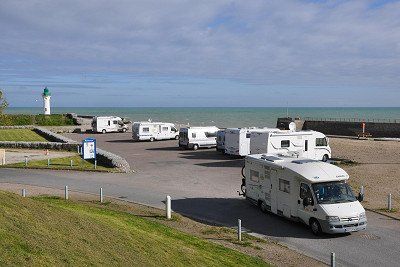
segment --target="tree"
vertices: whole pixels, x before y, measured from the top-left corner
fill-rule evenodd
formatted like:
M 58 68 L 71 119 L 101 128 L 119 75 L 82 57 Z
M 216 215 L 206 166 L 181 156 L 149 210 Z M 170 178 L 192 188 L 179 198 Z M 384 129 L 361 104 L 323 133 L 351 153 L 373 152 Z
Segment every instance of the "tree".
M 4 97 L 3 92 L 0 88 L 0 114 L 2 114 L 4 110 L 4 109 L 8 107 L 8 103 Z

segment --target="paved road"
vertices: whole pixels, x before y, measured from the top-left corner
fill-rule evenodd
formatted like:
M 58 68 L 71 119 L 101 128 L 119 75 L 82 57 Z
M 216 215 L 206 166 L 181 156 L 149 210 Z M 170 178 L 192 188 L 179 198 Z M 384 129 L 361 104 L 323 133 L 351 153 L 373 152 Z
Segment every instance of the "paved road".
M 388 218 L 383 216 L 368 212 L 369 226 L 367 231 L 342 236 L 315 238 L 303 225 L 291 222 L 276 216 L 262 213 L 256 208 L 250 205 L 237 195 L 236 191 L 240 182 L 240 168 L 243 160 L 224 157 L 211 150 L 189 151 L 181 151 L 175 148 L 176 141 L 149 143 L 133 143 L 129 141 L 129 135 L 120 135 L 96 135 L 100 146 L 123 156 L 136 168 L 137 172 L 129 174 L 107 174 L 51 171 L 0 169 L 0 182 L 9 182 L 61 188 L 66 185 L 75 190 L 97 193 L 99 187 L 103 187 L 106 195 L 115 196 L 158 207 L 163 207 L 163 201 L 166 194 L 170 194 L 174 199 L 172 204 L 174 211 L 184 214 L 201 221 L 213 222 L 230 226 L 234 226 L 238 218 L 242 218 L 242 223 L 245 228 L 253 232 L 262 234 L 278 240 L 303 253 L 327 262 L 331 251 L 336 251 L 339 265 L 350 266 L 371 265 L 394 266 L 400 262 L 400 222 Z M 76 139 L 81 139 L 86 136 L 71 135 Z

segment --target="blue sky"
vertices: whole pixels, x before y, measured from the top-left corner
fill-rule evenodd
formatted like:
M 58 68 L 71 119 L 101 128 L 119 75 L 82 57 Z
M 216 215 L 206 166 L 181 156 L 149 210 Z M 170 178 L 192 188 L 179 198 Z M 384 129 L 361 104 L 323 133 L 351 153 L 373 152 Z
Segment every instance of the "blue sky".
M 40 106 L 40 93 L 46 85 L 52 90 L 54 106 L 274 106 L 351 106 L 400 106 L 400 1 L 332 1 L 169 1 L 28 1 L 2 0 L 0 4 L 0 85 L 12 106 Z

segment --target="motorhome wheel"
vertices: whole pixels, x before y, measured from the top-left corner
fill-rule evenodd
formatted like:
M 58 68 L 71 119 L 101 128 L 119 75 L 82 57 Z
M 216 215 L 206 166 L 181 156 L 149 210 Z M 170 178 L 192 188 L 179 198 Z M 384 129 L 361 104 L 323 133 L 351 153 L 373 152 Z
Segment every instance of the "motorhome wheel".
M 151 142 L 154 142 L 155 141 L 154 137 L 152 137 L 148 140 Z
M 266 205 L 264 201 L 262 201 L 260 205 L 260 208 L 263 213 L 267 213 L 268 210 Z
M 193 150 L 198 150 L 199 146 L 196 144 L 193 145 Z
M 122 131 L 124 133 L 128 130 L 125 128 L 123 128 Z
M 329 158 L 329 156 L 325 154 L 322 159 L 323 162 L 327 162 Z
M 322 230 L 321 231 L 321 227 L 319 223 L 316 219 L 311 219 L 310 222 L 310 227 L 313 234 L 317 236 L 321 234 Z
M 175 140 L 178 140 L 179 139 L 179 135 L 176 135 L 175 138 Z
M 106 132 L 105 128 L 104 130 L 103 128 L 102 133 L 105 134 Z

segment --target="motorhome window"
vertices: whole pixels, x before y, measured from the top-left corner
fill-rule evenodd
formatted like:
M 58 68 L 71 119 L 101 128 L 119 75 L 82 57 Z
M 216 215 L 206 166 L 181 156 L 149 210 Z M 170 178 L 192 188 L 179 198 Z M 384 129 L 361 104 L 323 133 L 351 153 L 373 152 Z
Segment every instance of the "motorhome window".
M 207 138 L 214 137 L 216 137 L 216 132 L 206 132 L 205 134 Z
M 178 131 L 175 127 L 171 127 L 171 131 L 176 132 Z
M 250 170 L 250 180 L 254 182 L 259 182 L 259 173 L 258 171 Z
M 117 125 L 118 123 L 119 122 L 115 120 L 114 122 L 113 120 L 113 124 Z
M 344 203 L 357 201 L 349 185 L 344 182 L 329 182 L 327 183 L 317 183 L 312 185 L 313 191 L 318 203 L 321 204 L 327 204 Z
M 309 186 L 307 184 L 301 183 L 300 188 L 300 199 L 303 199 L 307 197 L 312 197 L 311 191 Z
M 290 147 L 290 140 L 282 140 L 281 143 L 281 148 L 286 148 Z
M 305 151 L 308 151 L 308 140 L 305 140 Z
M 111 126 L 111 121 L 108 121 L 108 126 Z
M 143 127 L 142 131 L 145 132 L 149 132 L 149 130 L 150 132 L 149 127 Z
M 279 190 L 286 193 L 290 193 L 290 182 L 286 180 L 282 179 L 279 179 Z
M 168 131 L 168 127 L 162 127 L 162 131 Z
M 327 138 L 316 138 L 316 144 L 317 148 L 319 146 L 326 146 L 328 145 Z
M 196 138 L 196 133 L 192 133 L 192 138 Z
M 246 138 L 250 138 L 251 134 L 249 133 L 247 133 L 246 136 Z

